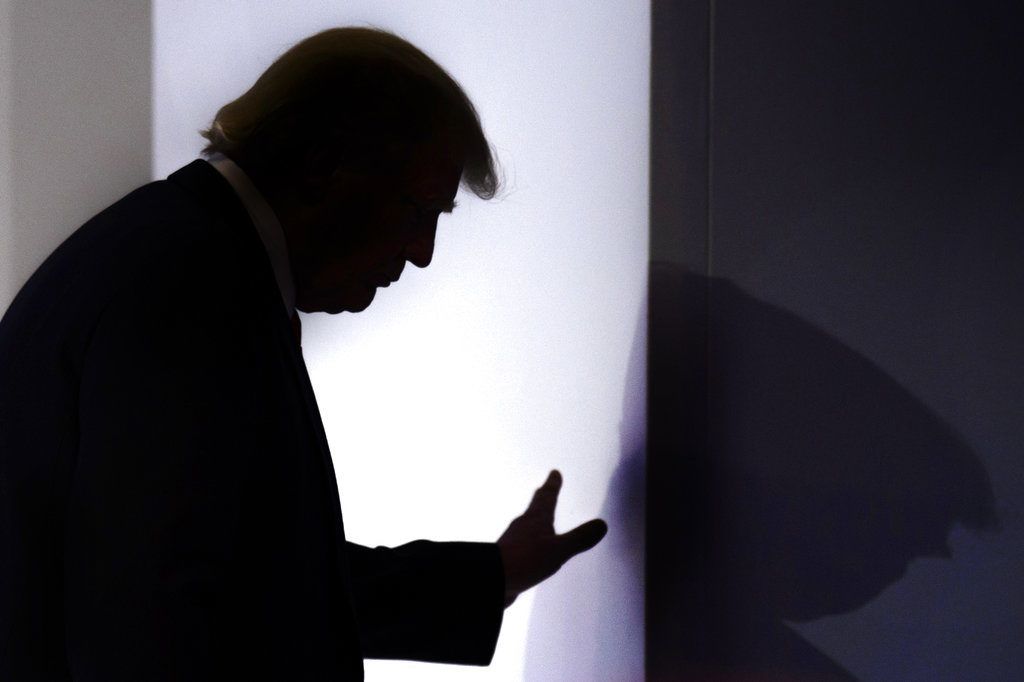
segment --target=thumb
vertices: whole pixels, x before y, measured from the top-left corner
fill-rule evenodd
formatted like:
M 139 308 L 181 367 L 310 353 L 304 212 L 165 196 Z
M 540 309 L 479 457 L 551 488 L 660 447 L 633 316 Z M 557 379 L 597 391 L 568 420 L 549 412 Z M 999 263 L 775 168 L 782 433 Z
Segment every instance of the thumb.
M 594 519 L 560 536 L 563 553 L 562 563 L 564 563 L 574 556 L 594 547 L 607 533 L 608 527 L 605 521 L 598 519 Z

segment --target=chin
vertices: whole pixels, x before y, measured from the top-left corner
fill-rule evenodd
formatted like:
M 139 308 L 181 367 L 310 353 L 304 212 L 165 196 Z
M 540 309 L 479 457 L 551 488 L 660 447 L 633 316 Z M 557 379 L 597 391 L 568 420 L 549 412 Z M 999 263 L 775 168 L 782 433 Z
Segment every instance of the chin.
M 366 309 L 372 302 L 376 293 L 374 288 L 369 288 L 361 292 L 347 292 L 347 295 L 297 303 L 296 308 L 303 312 L 324 312 L 330 314 L 337 314 L 343 312 L 357 313 Z
M 347 304 L 338 308 L 337 310 L 331 311 L 332 313 L 345 312 L 358 313 L 366 309 L 372 301 L 372 297 L 371 299 L 361 303 L 353 304 Z

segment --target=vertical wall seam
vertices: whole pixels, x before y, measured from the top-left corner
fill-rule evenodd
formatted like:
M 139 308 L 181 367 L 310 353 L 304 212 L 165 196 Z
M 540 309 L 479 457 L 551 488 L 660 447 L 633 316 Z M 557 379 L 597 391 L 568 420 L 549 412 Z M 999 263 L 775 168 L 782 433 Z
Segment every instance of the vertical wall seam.
M 707 79 L 706 83 L 707 99 L 705 139 L 706 149 L 706 181 L 705 208 L 706 212 L 705 235 L 705 254 L 704 321 L 704 401 L 704 456 L 710 456 L 711 444 L 711 424 L 713 341 L 712 319 L 713 255 L 713 214 L 714 130 L 714 103 L 715 83 L 714 79 L 715 39 L 715 8 L 716 0 L 708 0 L 707 17 Z
M 705 273 L 710 280 L 713 274 L 713 203 L 714 141 L 713 137 L 714 127 L 714 75 L 715 43 L 715 0 L 709 0 L 708 7 L 707 46 L 708 44 L 706 87 L 707 87 L 706 140 L 707 175 L 706 180 L 706 208 Z

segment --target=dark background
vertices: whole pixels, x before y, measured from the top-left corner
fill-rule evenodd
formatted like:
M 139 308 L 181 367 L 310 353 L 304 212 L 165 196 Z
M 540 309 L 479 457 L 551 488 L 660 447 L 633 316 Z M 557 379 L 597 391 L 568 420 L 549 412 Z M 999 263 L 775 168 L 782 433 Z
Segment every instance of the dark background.
M 653 2 L 651 268 L 647 485 L 646 646 L 648 679 L 1011 680 L 1024 676 L 1022 594 L 1024 555 L 1021 440 L 1024 435 L 1024 272 L 1020 4 L 988 2 L 659 2 Z

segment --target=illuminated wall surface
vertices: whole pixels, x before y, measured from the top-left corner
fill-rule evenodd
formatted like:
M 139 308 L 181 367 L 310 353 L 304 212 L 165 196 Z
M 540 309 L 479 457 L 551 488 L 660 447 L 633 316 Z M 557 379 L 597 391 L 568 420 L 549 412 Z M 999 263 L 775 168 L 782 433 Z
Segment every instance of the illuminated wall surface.
M 357 543 L 392 545 L 419 538 L 494 541 L 554 466 L 566 479 L 555 524 L 560 531 L 619 507 L 612 481 L 636 453 L 643 422 L 642 310 L 647 270 L 649 11 L 642 3 L 354 2 L 211 3 L 170 1 L 154 3 L 154 177 L 163 177 L 197 156 L 202 140 L 197 134 L 222 104 L 237 96 L 290 44 L 321 29 L 338 25 L 371 24 L 397 32 L 425 50 L 459 80 L 477 107 L 508 181 L 500 199 L 485 203 L 462 191 L 454 215 L 440 219 L 434 263 L 424 271 L 408 266 L 400 282 L 380 291 L 364 313 L 303 316 L 303 347 L 334 457 L 347 533 Z M 639 527 L 615 521 L 601 549 L 578 558 L 534 595 L 527 594 L 508 610 L 494 662 L 487 670 L 395 662 L 368 662 L 369 679 L 635 679 L 643 665 Z

